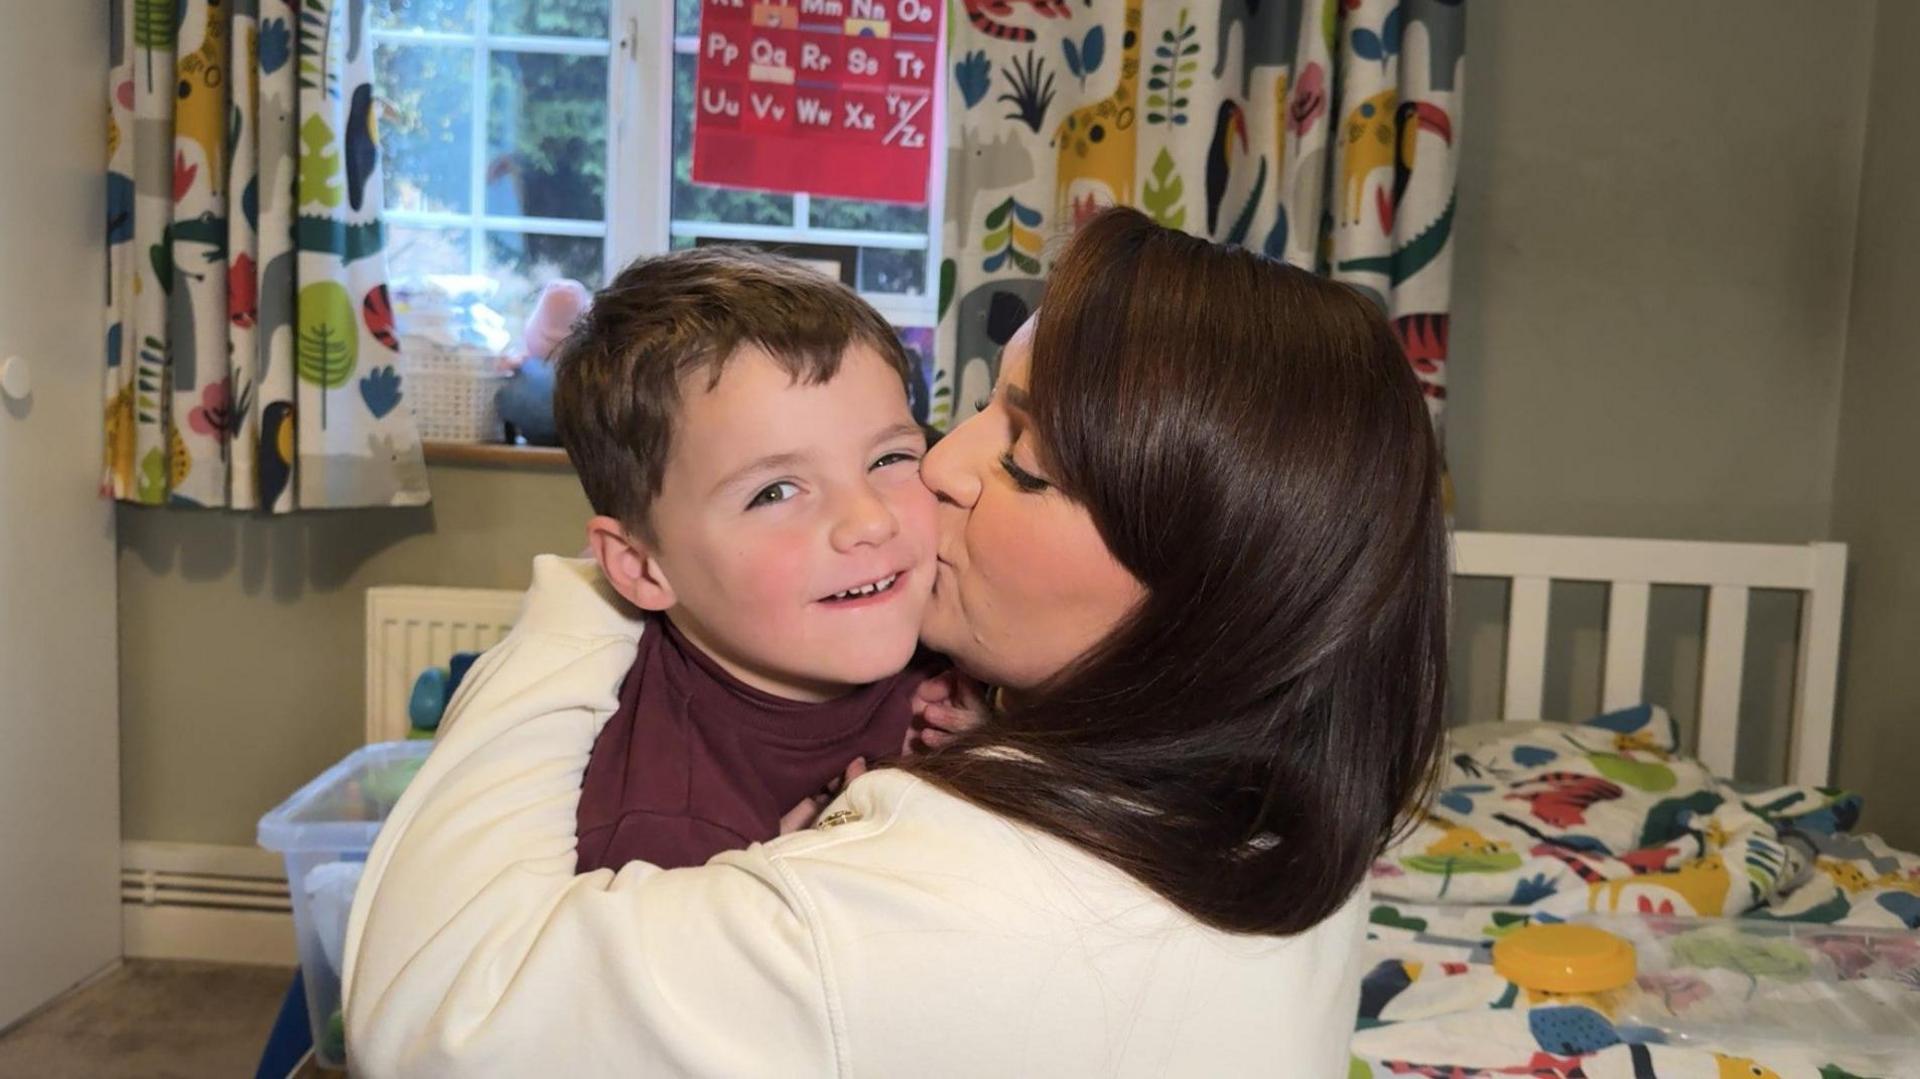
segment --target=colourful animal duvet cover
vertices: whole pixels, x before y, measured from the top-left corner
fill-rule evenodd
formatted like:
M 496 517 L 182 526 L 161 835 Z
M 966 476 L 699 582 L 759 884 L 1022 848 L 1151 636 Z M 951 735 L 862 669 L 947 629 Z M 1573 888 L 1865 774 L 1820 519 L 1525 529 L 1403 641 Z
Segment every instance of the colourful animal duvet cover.
M 1375 865 L 1365 976 L 1348 1078 L 1400 1076 L 1674 1079 L 1920 1077 L 1920 1044 L 1902 1052 L 1793 1040 L 1773 1028 L 1702 1044 L 1615 1019 L 1604 1000 L 1528 993 L 1493 972 L 1490 949 L 1497 938 L 1527 924 L 1603 913 L 1778 919 L 1832 925 L 1920 928 L 1920 855 L 1896 851 L 1872 835 L 1854 833 L 1862 801 L 1843 791 L 1797 786 L 1747 789 L 1716 777 L 1677 752 L 1678 730 L 1664 709 L 1642 706 L 1575 723 L 1479 724 L 1453 731 L 1445 773 L 1429 813 Z M 1657 987 L 1676 1012 L 1711 989 L 1706 980 L 1680 978 Z M 1920 966 L 1899 966 L 1891 991 L 1912 991 L 1911 1005 L 1920 1013 Z

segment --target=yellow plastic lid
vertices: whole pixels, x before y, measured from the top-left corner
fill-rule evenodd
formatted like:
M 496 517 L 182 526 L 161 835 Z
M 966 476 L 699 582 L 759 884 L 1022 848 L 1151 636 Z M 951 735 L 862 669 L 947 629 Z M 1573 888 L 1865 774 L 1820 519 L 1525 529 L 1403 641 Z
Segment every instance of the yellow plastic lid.
M 1518 929 L 1494 943 L 1493 962 L 1496 972 L 1525 989 L 1558 993 L 1599 993 L 1623 987 L 1633 980 L 1637 968 L 1634 947 L 1622 937 L 1590 926 L 1570 924 L 1535 924 Z

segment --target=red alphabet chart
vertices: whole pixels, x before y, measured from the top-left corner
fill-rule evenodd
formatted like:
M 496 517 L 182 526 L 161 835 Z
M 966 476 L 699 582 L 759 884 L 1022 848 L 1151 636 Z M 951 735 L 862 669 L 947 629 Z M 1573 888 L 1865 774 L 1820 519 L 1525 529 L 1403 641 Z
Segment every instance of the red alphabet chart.
M 708 184 L 916 204 L 927 201 L 942 0 L 703 0 L 696 85 L 693 180 Z

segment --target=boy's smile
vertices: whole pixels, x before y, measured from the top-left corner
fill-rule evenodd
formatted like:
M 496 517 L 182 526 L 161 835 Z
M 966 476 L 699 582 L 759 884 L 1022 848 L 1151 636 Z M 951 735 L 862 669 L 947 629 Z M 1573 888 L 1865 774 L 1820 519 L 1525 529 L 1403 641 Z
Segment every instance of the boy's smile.
M 685 381 L 660 492 L 650 509 L 650 537 L 631 537 L 645 570 L 631 597 L 648 609 L 665 610 L 684 635 L 742 682 L 789 700 L 823 700 L 898 672 L 914 654 L 921 612 L 932 584 L 933 498 L 918 478 L 925 437 L 912 418 L 898 372 L 869 347 L 856 343 L 843 356 L 838 374 L 823 384 L 796 383 L 759 348 L 743 345 L 710 390 L 704 374 Z

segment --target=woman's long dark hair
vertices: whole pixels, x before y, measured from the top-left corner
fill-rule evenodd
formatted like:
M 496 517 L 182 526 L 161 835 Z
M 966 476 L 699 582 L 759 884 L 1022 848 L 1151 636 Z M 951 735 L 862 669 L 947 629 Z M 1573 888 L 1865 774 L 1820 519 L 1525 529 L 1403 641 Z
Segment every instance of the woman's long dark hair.
M 1371 862 L 1423 797 L 1435 771 L 1443 726 L 1448 555 L 1441 504 L 1440 457 L 1419 387 L 1383 314 L 1361 293 L 1274 260 L 1160 227 L 1136 211 L 1112 209 L 1085 224 L 1055 263 L 1039 311 L 1028 394 L 1041 463 L 1063 492 L 1086 507 L 1110 551 L 1145 587 L 1146 599 L 1088 654 L 953 745 L 908 767 L 970 801 L 1064 839 L 1119 867 L 1207 925 L 1235 932 L 1289 935 L 1312 927 L 1344 905 L 1367 876 Z

